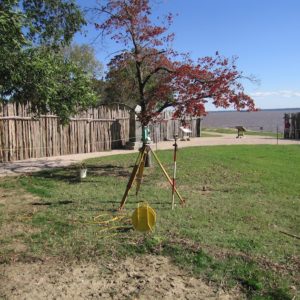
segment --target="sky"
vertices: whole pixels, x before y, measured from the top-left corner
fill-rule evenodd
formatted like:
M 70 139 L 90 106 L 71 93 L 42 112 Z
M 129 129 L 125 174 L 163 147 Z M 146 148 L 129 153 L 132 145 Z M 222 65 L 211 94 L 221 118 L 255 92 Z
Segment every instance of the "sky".
M 153 0 L 153 14 L 158 15 L 166 15 L 169 11 L 177 15 L 169 31 L 175 33 L 175 39 L 172 47 L 179 52 L 189 52 L 194 59 L 205 56 L 213 56 L 217 51 L 226 57 L 239 56 L 237 63 L 239 70 L 243 71 L 244 75 L 253 75 L 260 83 L 252 83 L 248 81 L 244 81 L 245 90 L 255 101 L 257 107 L 263 109 L 286 108 L 300 108 L 300 0 Z M 105 65 L 121 47 L 109 39 L 95 39 L 98 33 L 90 23 L 85 29 L 85 34 L 76 34 L 75 43 L 91 43 L 95 48 L 97 58 Z M 76 0 L 81 7 L 97 7 L 97 0 Z M 207 105 L 206 110 L 214 110 L 213 105 Z

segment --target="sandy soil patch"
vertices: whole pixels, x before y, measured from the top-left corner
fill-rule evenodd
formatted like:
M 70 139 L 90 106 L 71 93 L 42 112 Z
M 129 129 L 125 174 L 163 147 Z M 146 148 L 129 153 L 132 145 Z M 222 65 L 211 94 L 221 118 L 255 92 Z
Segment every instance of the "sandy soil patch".
M 0 188 L 0 208 L 3 212 L 2 219 L 0 226 L 0 263 L 8 257 L 13 260 L 20 255 L 27 252 L 28 249 L 23 240 L 32 234 L 39 232 L 39 229 L 33 227 L 25 222 L 23 222 L 31 218 L 38 208 L 31 204 L 39 200 L 39 198 L 25 192 L 3 189 Z M 1 253 L 6 253 L 2 257 Z M 0 269 L 1 271 L 1 264 Z
M 207 299 L 218 299 L 222 300 L 233 299 L 242 299 L 241 295 L 235 291 L 231 293 L 227 293 L 221 289 L 216 289 L 208 285 L 201 280 L 191 276 L 172 264 L 168 258 L 161 256 L 149 256 L 133 258 L 128 258 L 122 262 L 98 263 L 63 264 L 51 261 L 40 262 L 36 263 L 16 263 L 12 265 L 2 265 L 0 295 L 6 299 Z
M 14 213 L 19 215 L 26 213 L 34 213 L 37 209 L 31 204 L 39 200 L 39 198 L 24 191 L 19 191 L 21 190 L 16 191 L 7 189 L 1 189 L 0 187 L 0 206 L 1 204 L 6 212 L 6 213 L 11 214 L 15 214 Z

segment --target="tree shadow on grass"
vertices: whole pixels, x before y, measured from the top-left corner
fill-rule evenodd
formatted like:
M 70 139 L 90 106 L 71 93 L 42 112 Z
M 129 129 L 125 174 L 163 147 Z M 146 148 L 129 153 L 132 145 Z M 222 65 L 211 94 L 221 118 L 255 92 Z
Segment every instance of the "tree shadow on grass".
M 109 164 L 105 165 L 87 165 L 88 171 L 91 175 L 110 177 L 124 177 L 126 178 L 130 176 L 131 174 L 131 170 L 132 166 L 126 167 L 122 166 L 118 166 Z
M 31 174 L 31 177 L 35 178 L 50 179 L 60 181 L 62 181 L 74 184 L 78 182 L 79 182 L 78 170 L 74 168 L 66 167 L 68 168 L 60 168 L 48 170 L 46 170 Z
M 74 201 L 68 200 L 61 200 L 63 201 L 51 202 L 35 202 L 31 203 L 31 205 L 36 206 L 43 206 L 58 205 L 63 205 L 70 204 L 74 203 Z
M 46 170 L 31 174 L 32 177 L 40 178 L 57 180 L 66 182 L 70 184 L 74 184 L 86 182 L 94 182 L 97 180 L 80 180 L 79 173 L 79 166 L 73 166 L 71 167 L 59 168 L 48 170 Z M 114 177 L 129 178 L 131 174 L 131 167 L 125 167 L 108 164 L 106 165 L 87 165 L 87 179 L 90 175 L 92 178 L 99 177 Z

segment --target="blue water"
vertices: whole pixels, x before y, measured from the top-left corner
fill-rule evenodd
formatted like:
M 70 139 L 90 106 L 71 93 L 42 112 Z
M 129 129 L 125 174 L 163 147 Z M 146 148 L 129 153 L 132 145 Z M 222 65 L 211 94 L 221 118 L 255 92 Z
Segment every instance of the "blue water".
M 219 128 L 228 128 L 238 126 L 240 125 L 245 127 L 246 129 L 258 131 L 259 130 L 275 132 L 277 131 L 277 125 L 280 132 L 283 132 L 284 126 L 284 122 L 283 118 L 285 113 L 300 113 L 300 108 L 293 109 L 275 109 L 263 110 L 256 112 L 248 112 L 226 111 L 222 111 L 208 112 L 208 115 L 203 118 L 202 127 Z

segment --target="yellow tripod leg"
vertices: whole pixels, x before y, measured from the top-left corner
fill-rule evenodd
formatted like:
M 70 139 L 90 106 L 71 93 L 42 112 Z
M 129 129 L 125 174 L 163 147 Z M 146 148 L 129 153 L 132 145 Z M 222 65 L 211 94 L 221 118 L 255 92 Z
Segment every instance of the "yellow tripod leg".
M 124 207 L 129 191 L 130 190 L 135 179 L 138 171 L 140 168 L 146 149 L 147 148 L 143 147 L 140 152 L 138 156 L 137 160 L 132 172 L 129 180 L 124 194 L 121 201 L 119 209 L 120 210 Z
M 144 168 L 145 166 L 146 157 L 146 153 L 145 151 L 141 158 L 141 162 L 139 168 L 137 172 L 136 181 L 136 194 L 137 196 L 140 189 L 140 186 L 142 181 Z

